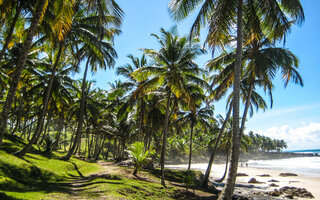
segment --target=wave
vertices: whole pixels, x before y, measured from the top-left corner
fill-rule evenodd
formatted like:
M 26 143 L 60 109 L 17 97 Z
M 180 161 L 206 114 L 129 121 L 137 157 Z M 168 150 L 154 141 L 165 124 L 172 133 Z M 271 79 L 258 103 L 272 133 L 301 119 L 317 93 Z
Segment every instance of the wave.
M 294 173 L 302 174 L 306 176 L 316 177 L 320 177 L 320 157 L 300 157 L 296 158 L 283 159 L 265 160 L 252 160 L 248 161 L 249 166 L 259 168 L 270 169 L 274 169 L 286 171 Z

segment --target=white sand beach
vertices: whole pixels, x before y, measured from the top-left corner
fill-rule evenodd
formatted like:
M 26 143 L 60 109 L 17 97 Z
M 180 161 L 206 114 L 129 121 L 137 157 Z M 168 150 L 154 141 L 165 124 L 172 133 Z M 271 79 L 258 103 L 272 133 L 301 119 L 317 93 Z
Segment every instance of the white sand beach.
M 279 189 L 285 186 L 301 188 L 305 188 L 307 191 L 311 192 L 315 199 L 320 199 L 320 176 L 307 176 L 304 174 L 294 173 L 299 176 L 280 177 L 280 173 L 287 173 L 288 171 L 273 169 L 267 169 L 259 168 L 251 166 L 248 167 L 244 164 L 238 168 L 238 173 L 244 173 L 249 176 L 241 176 L 237 177 L 235 193 L 242 194 L 249 194 L 255 192 L 261 192 L 272 191 L 275 189 Z M 225 164 L 219 164 L 217 165 L 213 165 L 212 171 L 210 179 L 213 180 L 221 178 L 224 172 L 225 168 Z M 207 166 L 207 163 L 201 163 L 197 164 L 193 164 L 191 169 L 200 170 L 204 172 Z M 169 165 L 165 167 L 171 168 L 182 169 L 186 169 L 187 165 Z M 279 186 L 273 187 L 268 186 L 273 182 L 267 182 L 273 179 L 278 181 L 273 183 Z M 253 178 L 262 183 L 247 183 L 252 178 Z M 220 184 L 216 185 L 218 189 L 222 189 L 225 181 Z M 271 175 L 268 177 L 262 177 L 258 175 L 266 174 Z

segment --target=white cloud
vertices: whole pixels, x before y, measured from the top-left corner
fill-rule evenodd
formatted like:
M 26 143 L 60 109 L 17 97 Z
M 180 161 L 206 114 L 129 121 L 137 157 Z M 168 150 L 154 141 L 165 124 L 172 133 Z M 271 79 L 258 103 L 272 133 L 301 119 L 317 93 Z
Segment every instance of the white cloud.
M 288 146 L 288 150 L 294 150 L 315 149 L 320 149 L 320 123 L 312 123 L 296 128 L 292 128 L 288 125 L 284 125 L 279 127 L 273 127 L 266 130 L 256 130 L 253 132 L 270 137 L 274 139 L 282 139 L 286 141 Z

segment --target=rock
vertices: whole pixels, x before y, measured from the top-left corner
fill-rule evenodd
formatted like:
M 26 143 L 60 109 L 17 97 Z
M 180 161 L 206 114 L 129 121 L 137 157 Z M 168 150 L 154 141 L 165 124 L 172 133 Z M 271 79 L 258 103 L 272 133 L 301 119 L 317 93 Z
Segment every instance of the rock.
M 279 187 L 279 185 L 274 184 L 276 183 L 272 183 L 268 185 L 270 186 L 268 187 Z
M 280 196 L 281 194 L 281 192 L 279 190 L 275 189 L 274 191 L 270 191 L 269 194 L 271 196 Z
M 291 195 L 285 195 L 286 198 L 290 199 L 294 199 L 295 198 Z
M 299 176 L 297 174 L 291 173 L 280 173 L 280 175 L 278 176 L 284 177 L 295 176 Z
M 267 182 L 280 182 L 278 180 L 272 179 Z
M 247 182 L 250 183 L 261 183 L 255 179 L 256 178 L 252 178 Z
M 270 175 L 268 174 L 264 174 L 260 175 L 257 176 L 261 177 L 270 177 Z
M 237 173 L 236 177 L 237 176 L 248 176 L 248 174 L 242 173 Z
M 295 197 L 308 198 L 314 198 L 314 196 L 308 191 L 304 188 L 300 188 L 292 187 L 285 186 L 285 187 L 280 188 L 280 192 L 285 194 L 289 196 Z

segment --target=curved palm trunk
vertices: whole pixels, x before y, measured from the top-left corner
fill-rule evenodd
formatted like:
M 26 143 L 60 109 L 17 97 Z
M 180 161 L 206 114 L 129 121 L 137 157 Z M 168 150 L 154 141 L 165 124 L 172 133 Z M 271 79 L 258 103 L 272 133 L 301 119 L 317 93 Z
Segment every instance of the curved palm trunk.
M 227 172 L 228 167 L 229 155 L 229 150 L 228 148 L 226 155 L 226 161 L 225 170 L 223 175 L 220 179 L 216 180 L 215 181 L 219 183 L 220 183 L 225 179 Z
M 59 49 L 55 63 L 52 70 L 51 76 L 49 81 L 48 86 L 46 93 L 44 103 L 43 101 L 43 106 L 41 114 L 38 120 L 35 132 L 33 136 L 29 142 L 24 148 L 14 154 L 20 157 L 23 157 L 30 149 L 32 145 L 33 144 L 37 143 L 38 139 L 39 140 L 41 132 L 42 132 L 44 122 L 46 114 L 47 114 L 49 99 L 51 95 L 51 92 L 54 79 L 56 70 L 57 70 L 61 55 L 62 54 L 63 44 L 61 43 L 59 47 Z M 50 120 L 50 116 L 49 119 L 47 120 Z
M 193 119 L 191 122 L 191 127 L 190 140 L 189 159 L 188 169 L 189 171 L 191 167 L 192 155 L 192 144 L 193 140 L 192 142 L 193 138 L 193 134 L 194 124 Z
M 15 26 L 18 19 L 20 15 L 22 7 L 21 2 L 17 7 L 15 15 L 11 24 L 11 27 L 10 28 L 4 44 L 2 49 L 0 53 L 0 59 L 1 61 L 4 55 L 6 50 L 7 50 L 8 46 L 11 41 Z
M 233 95 L 234 93 L 233 102 L 233 129 L 232 144 L 231 159 L 229 168 L 228 177 L 227 181 L 223 190 L 219 196 L 218 200 L 228 200 L 232 199 L 232 197 L 235 185 L 239 157 L 239 153 L 241 137 L 239 126 L 239 119 L 240 97 L 240 82 L 242 57 L 243 31 L 243 4 L 243 0 L 238 0 L 237 26 L 237 39 L 236 62 L 234 68 L 234 82 Z
M 41 19 L 45 12 L 48 4 L 48 0 L 37 0 L 38 3 L 32 19 L 31 24 L 28 30 L 27 35 L 27 36 L 23 45 L 23 47 L 19 56 L 17 65 L 12 77 L 10 86 L 3 108 L 1 115 L 0 122 L 0 146 L 2 143 L 3 138 L 6 131 L 7 123 L 11 109 L 11 106 L 14 100 L 15 96 L 15 92 L 16 92 L 19 81 L 20 81 L 22 72 L 25 66 L 28 54 L 31 47 L 32 42 L 33 38 L 37 31 L 40 23 Z
M 243 133 L 245 125 L 247 115 L 251 101 L 251 97 L 253 89 L 253 84 L 250 85 L 249 93 L 247 97 L 247 98 L 244 111 L 241 124 L 240 131 L 241 137 L 243 134 Z
M 85 88 L 86 78 L 89 64 L 89 60 L 88 58 L 86 65 L 83 77 L 81 91 L 82 89 L 81 98 L 80 109 L 78 117 L 78 124 L 76 132 L 76 134 L 73 145 L 71 147 L 66 155 L 62 157 L 62 160 L 68 161 L 74 152 L 76 148 L 78 143 L 80 142 L 82 130 L 83 120 L 85 109 L 85 97 L 86 99 L 85 92 Z
M 161 170 L 161 186 L 162 184 L 165 188 L 166 187 L 165 183 L 164 170 L 165 161 L 166 145 L 167 133 L 168 131 L 169 113 L 171 98 L 170 99 L 171 93 L 171 91 L 169 91 L 168 96 L 166 109 L 166 113 L 164 127 L 163 135 L 162 148 L 161 156 L 160 160 Z
M 208 188 L 208 184 L 211 171 L 215 155 L 217 149 L 222 135 L 225 129 L 227 123 L 230 117 L 232 108 L 232 103 L 231 103 L 228 110 L 227 115 L 221 128 L 219 132 L 217 140 L 212 151 L 211 155 L 206 172 L 202 180 L 201 185 L 204 188 Z

